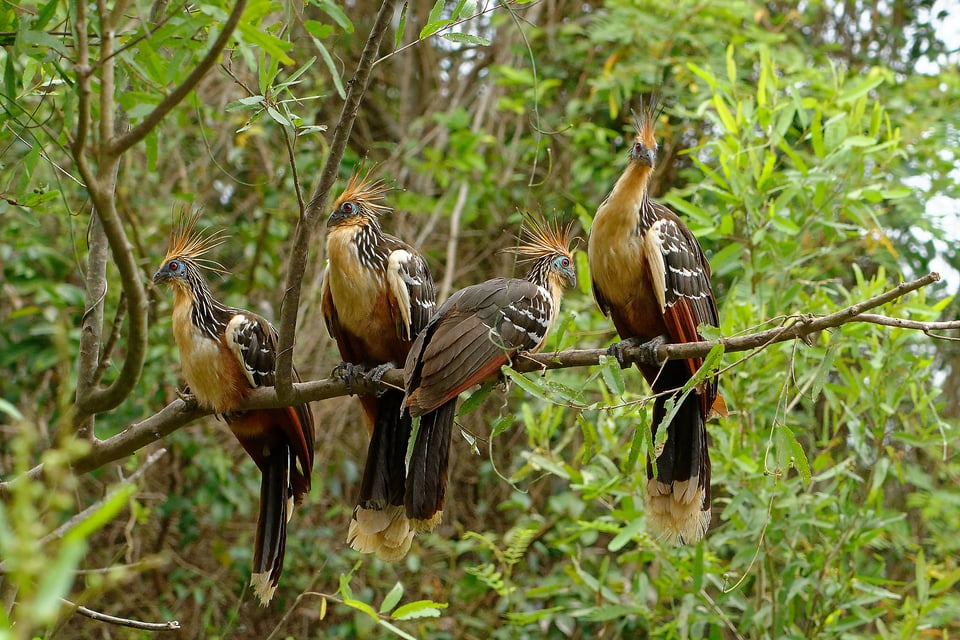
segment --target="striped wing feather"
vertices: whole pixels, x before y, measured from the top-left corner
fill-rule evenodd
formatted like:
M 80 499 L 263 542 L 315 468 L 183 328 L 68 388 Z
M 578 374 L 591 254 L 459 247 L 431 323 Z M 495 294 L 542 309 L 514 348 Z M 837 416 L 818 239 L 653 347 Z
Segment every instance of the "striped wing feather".
M 541 345 L 549 324 L 549 302 L 543 290 L 527 280 L 500 278 L 462 289 L 448 299 L 414 343 L 408 356 L 405 371 L 409 405 L 414 416 L 435 409 L 471 386 L 487 379 L 508 362 L 511 355 L 520 350 L 534 350 Z M 547 314 L 541 318 L 540 309 L 547 309 Z

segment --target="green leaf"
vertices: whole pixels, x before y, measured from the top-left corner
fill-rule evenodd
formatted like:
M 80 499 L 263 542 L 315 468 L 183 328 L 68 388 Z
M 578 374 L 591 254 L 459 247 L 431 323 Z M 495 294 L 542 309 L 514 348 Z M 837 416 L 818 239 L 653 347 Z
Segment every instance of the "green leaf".
M 313 40 L 319 51 L 324 62 L 329 70 L 337 92 L 341 99 L 345 99 L 345 92 L 343 84 L 333 59 L 327 49 L 319 39 L 314 38 Z
M 386 613 L 393 609 L 399 602 L 404 592 L 403 584 L 398 581 L 389 592 L 388 592 L 380 606 L 379 611 L 382 614 Z
M 619 363 L 615 358 L 605 356 L 600 356 L 599 363 L 605 385 L 617 396 L 622 396 L 625 392 L 625 385 L 622 370 Z
M 607 547 L 610 552 L 617 552 L 627 545 L 644 526 L 644 518 L 636 518 L 626 525 L 609 543 Z
M 24 415 L 11 403 L 0 396 L 0 413 L 4 413 L 16 421 L 22 420 Z
M 823 140 L 822 113 L 818 108 L 814 114 L 810 131 L 812 144 L 814 152 L 819 158 L 823 158 L 825 155 L 825 150 Z
M 727 131 L 734 134 L 738 133 L 739 129 L 735 119 L 720 95 L 716 93 L 712 99 L 712 103 L 723 124 Z
M 286 126 L 293 126 L 293 123 L 282 114 L 275 108 L 269 105 L 266 110 L 268 114 L 274 120 L 280 124 Z
M 811 473 L 805 452 L 791 429 L 785 425 L 778 425 L 775 429 L 775 434 L 777 443 L 778 457 L 778 465 L 784 468 L 792 466 L 797 470 L 805 482 L 810 482 L 811 478 Z
M 460 417 L 473 411 L 489 396 L 495 385 L 494 383 L 484 383 L 460 404 L 456 414 Z
M 866 78 L 843 91 L 837 98 L 837 103 L 841 104 L 852 101 L 868 93 L 869 91 L 883 83 L 884 77 L 878 73 L 872 73 Z
M 32 26 L 34 29 L 43 30 L 56 13 L 59 2 L 59 0 L 51 0 L 41 7 Z
M 419 37 L 422 40 L 427 38 L 453 23 L 455 21 L 449 20 L 444 20 L 440 19 L 444 8 L 445 0 L 437 0 L 430 12 L 427 22 L 420 32 Z
M 822 390 L 828 375 L 833 370 L 833 364 L 836 353 L 836 346 L 832 342 L 827 348 L 826 352 L 819 366 L 810 390 L 810 394 L 811 400 L 816 400 L 819 396 Z
M 524 375 L 517 372 L 510 367 L 506 365 L 502 368 L 502 372 L 523 390 L 530 395 L 536 398 L 552 403 L 552 400 L 541 386 L 527 378 Z
M 395 33 L 394 42 L 394 48 L 397 49 L 401 46 L 405 30 L 407 14 L 409 4 L 406 0 L 402 5 L 398 26 Z
M 396 609 L 390 617 L 394 619 L 401 620 L 430 617 L 439 617 L 442 610 L 447 608 L 447 603 L 440 603 L 429 600 L 419 600 L 404 605 Z
M 490 45 L 490 40 L 483 37 L 470 34 L 458 33 L 444 33 L 441 37 L 451 42 L 471 44 L 482 46 L 486 46 Z
M 343 598 L 343 604 L 353 609 L 361 612 L 367 615 L 374 620 L 379 622 L 379 617 L 374 609 L 368 603 L 352 598 Z
M 260 47 L 264 52 L 284 65 L 292 65 L 296 62 L 285 53 L 292 47 L 292 44 L 260 30 L 241 20 L 237 28 L 246 42 Z
M 726 51 L 726 62 L 727 74 L 730 84 L 736 84 L 737 72 L 736 64 L 734 58 L 734 44 L 728 44 Z
M 34 604 L 34 614 L 38 620 L 47 621 L 52 620 L 58 613 L 63 604 L 61 598 L 66 597 L 76 577 L 75 571 L 87 551 L 86 539 L 78 537 L 65 538 L 61 542 L 57 555 L 43 573 L 37 589 L 37 595 Z
M 332 35 L 334 29 L 331 25 L 325 24 L 315 20 L 306 20 L 304 23 L 304 27 L 308 33 L 318 39 L 324 39 Z
M 688 62 L 687 66 L 689 70 L 702 79 L 709 85 L 711 89 L 715 90 L 717 86 L 717 81 L 714 75 L 709 71 L 699 66 L 692 62 Z
M 319 4 L 322 10 L 328 14 L 348 35 L 354 32 L 354 25 L 340 6 L 331 0 L 321 0 Z

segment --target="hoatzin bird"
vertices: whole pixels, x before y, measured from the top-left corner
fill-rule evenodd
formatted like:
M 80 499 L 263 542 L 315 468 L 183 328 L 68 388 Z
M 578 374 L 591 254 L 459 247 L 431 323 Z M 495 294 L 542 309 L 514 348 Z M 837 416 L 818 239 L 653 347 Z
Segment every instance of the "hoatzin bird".
M 696 238 L 678 216 L 664 206 L 650 199 L 648 187 L 659 147 L 654 136 L 654 124 L 662 111 L 654 95 L 636 119 L 636 137 L 630 147 L 628 165 L 596 212 L 588 242 L 588 258 L 594 294 L 603 313 L 610 315 L 622 341 L 611 347 L 611 353 L 624 367 L 623 351 L 627 346 L 645 344 L 638 366 L 655 394 L 652 426 L 654 437 L 666 416 L 668 399 L 679 400 L 681 388 L 699 368 L 703 359 L 673 360 L 658 364 L 655 350 L 660 344 L 699 341 L 698 325 L 719 326 L 718 310 L 711 286 L 709 265 Z M 711 521 L 710 475 L 711 471 L 705 422 L 716 399 L 720 410 L 715 377 L 689 393 L 667 426 L 666 442 L 656 456 L 655 472 L 648 455 L 646 501 L 653 528 L 679 542 L 695 542 L 703 536 Z
M 334 203 L 334 209 L 327 222 L 327 264 L 322 283 L 322 312 L 329 332 L 337 343 L 347 378 L 355 374 L 356 366 L 373 367 L 372 376 L 382 375 L 385 365 L 402 366 L 413 341 L 435 311 L 435 286 L 425 259 L 413 247 L 382 231 L 378 217 L 389 209 L 380 202 L 387 189 L 382 182 L 363 179 L 357 174 L 352 177 L 344 191 Z M 409 550 L 415 531 L 411 526 L 404 509 L 407 446 L 411 432 L 410 413 L 402 409 L 403 390 L 389 388 L 378 395 L 360 395 L 370 438 L 358 502 L 348 532 L 347 541 L 354 549 L 391 561 L 404 557 Z
M 270 601 L 278 584 L 284 560 L 287 523 L 292 515 L 294 502 L 299 502 L 310 489 L 314 450 L 314 419 L 307 403 L 288 408 L 242 411 L 236 411 L 253 388 L 274 385 L 278 333 L 267 320 L 249 311 L 225 306 L 213 298 L 202 275 L 202 269 L 223 272 L 219 265 L 202 257 L 210 249 L 222 243 L 223 237 L 215 234 L 206 238 L 194 230 L 199 215 L 182 215 L 171 237 L 170 245 L 162 265 L 153 277 L 154 283 L 168 283 L 174 290 L 173 329 L 187 386 L 200 405 L 214 411 L 223 418 L 262 473 L 259 511 L 251 583 L 262 606 Z
M 421 417 L 409 463 L 405 501 L 407 513 L 419 530 L 431 530 L 441 520 L 446 486 L 450 439 L 458 395 L 473 385 L 495 378 L 517 352 L 536 352 L 541 349 L 557 316 L 564 288 L 576 286 L 577 277 L 569 245 L 570 225 L 563 229 L 531 221 L 525 242 L 515 249 L 519 259 L 531 263 L 525 279 L 497 278 L 459 290 L 443 304 L 415 341 L 407 357 L 404 373 L 406 393 L 404 404 L 413 416 Z

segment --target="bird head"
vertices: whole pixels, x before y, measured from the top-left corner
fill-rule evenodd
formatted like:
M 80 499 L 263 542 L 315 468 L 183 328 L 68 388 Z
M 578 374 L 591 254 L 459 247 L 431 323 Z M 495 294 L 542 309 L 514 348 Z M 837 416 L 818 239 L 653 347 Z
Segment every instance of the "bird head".
M 654 93 L 644 102 L 641 98 L 640 112 L 633 112 L 637 134 L 632 143 L 629 152 L 630 161 L 646 167 L 654 167 L 655 165 L 658 147 L 654 133 L 656 123 L 663 111 L 658 93 Z
M 577 283 L 576 266 L 570 249 L 572 222 L 563 227 L 556 223 L 552 224 L 528 216 L 521 238 L 521 244 L 513 250 L 519 257 L 519 261 L 532 262 L 528 276 L 529 280 L 547 285 L 553 291 L 576 287 Z
M 175 286 L 189 286 L 190 276 L 197 276 L 202 268 L 224 274 L 225 269 L 217 262 L 203 258 L 204 254 L 223 243 L 227 238 L 218 231 L 205 238 L 201 231 L 194 230 L 199 219 L 199 212 L 192 213 L 192 215 L 182 211 L 171 235 L 169 247 L 161 266 L 153 276 L 154 283 L 169 283 Z
M 327 221 L 327 227 L 331 229 L 343 226 L 374 224 L 378 224 L 378 216 L 390 208 L 380 202 L 389 189 L 381 180 L 371 180 L 369 174 L 363 175 L 358 170 L 351 178 L 344 190 L 334 203 L 332 212 Z

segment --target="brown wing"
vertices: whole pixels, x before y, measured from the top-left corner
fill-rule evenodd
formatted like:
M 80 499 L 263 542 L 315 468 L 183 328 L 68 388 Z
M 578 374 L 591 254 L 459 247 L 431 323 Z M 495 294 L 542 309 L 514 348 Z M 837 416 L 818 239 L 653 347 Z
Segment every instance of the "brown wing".
M 526 280 L 501 278 L 492 280 L 460 290 L 448 299 L 414 342 L 406 361 L 405 376 L 407 396 L 405 403 L 415 416 L 434 410 L 474 384 L 484 381 L 496 373 L 518 350 L 534 351 L 542 345 L 552 322 L 552 307 L 549 295 L 545 290 Z
M 240 363 L 251 387 L 273 386 L 275 382 L 275 368 L 278 334 L 275 328 L 265 319 L 248 311 L 236 310 L 235 314 L 228 323 L 225 335 L 227 345 Z M 294 480 L 295 493 L 299 495 L 309 490 L 311 473 L 314 456 L 314 418 L 307 402 L 282 410 L 288 419 L 278 421 L 278 425 L 282 430 L 296 457 L 299 472 Z M 300 382 L 300 376 L 294 370 L 294 380 Z M 258 455 L 250 454 L 259 462 Z
M 409 245 L 390 235 L 384 235 L 390 247 L 387 262 L 387 282 L 391 312 L 397 327 L 397 335 L 402 341 L 410 342 L 424 329 L 436 310 L 436 287 L 425 258 Z
M 697 328 L 703 324 L 719 327 L 719 315 L 711 285 L 709 265 L 695 236 L 677 216 L 661 205 L 650 201 L 649 205 L 655 208 L 658 219 L 649 227 L 644 242 L 644 254 L 656 295 L 661 306 L 670 341 L 675 343 L 694 342 L 702 340 Z M 715 384 L 711 379 L 705 399 L 706 407 L 710 406 L 716 393 Z M 692 358 L 687 361 L 691 375 L 702 365 L 703 358 Z

